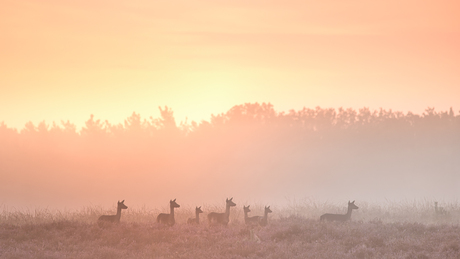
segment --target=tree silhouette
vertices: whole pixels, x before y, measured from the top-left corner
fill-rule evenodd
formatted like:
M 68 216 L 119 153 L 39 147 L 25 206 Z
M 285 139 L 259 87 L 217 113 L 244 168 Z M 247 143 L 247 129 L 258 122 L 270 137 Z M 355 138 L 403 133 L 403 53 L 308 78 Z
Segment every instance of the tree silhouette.
M 0 123 L 0 172 L 8 172 L 9 182 L 16 182 L 19 187 L 25 179 L 34 179 L 37 175 L 46 177 L 39 179 L 73 179 L 68 188 L 83 188 L 89 182 L 94 183 L 95 188 L 121 189 L 133 186 L 147 190 L 171 187 L 171 179 L 181 179 L 176 187 L 182 189 L 194 184 L 205 189 L 204 183 L 209 179 L 226 183 L 215 187 L 217 192 L 234 185 L 248 185 L 246 189 L 260 188 L 259 180 L 269 180 L 293 190 L 302 183 L 309 188 L 317 188 L 309 183 L 312 178 L 334 185 L 330 179 L 339 183 L 348 180 L 343 176 L 352 171 L 355 178 L 378 179 L 385 175 L 382 184 L 392 184 L 391 179 L 423 175 L 426 180 L 432 182 L 431 175 L 454 182 L 458 179 L 454 173 L 460 171 L 460 166 L 455 158 L 460 154 L 460 115 L 451 110 L 439 112 L 429 107 L 422 115 L 382 109 L 374 110 L 365 107 L 358 110 L 347 108 L 332 109 L 319 107 L 277 112 L 270 103 L 246 103 L 234 106 L 224 113 L 212 115 L 209 120 L 176 123 L 172 108 L 159 106 L 160 116 L 146 120 L 135 111 L 121 123 L 114 125 L 91 116 L 80 131 L 69 121 L 48 125 L 43 121 L 36 125 L 29 121 L 20 131 L 8 127 L 4 122 Z M 41 181 L 43 185 L 53 190 L 55 184 Z M 244 183 L 237 182 L 244 178 Z
M 98 119 L 99 120 L 94 120 L 94 116 L 92 113 L 89 120 L 85 122 L 85 127 L 82 128 L 81 133 L 82 136 L 86 136 L 98 138 L 98 137 L 102 137 L 106 135 L 108 131 L 106 125 L 108 124 L 102 122 Z

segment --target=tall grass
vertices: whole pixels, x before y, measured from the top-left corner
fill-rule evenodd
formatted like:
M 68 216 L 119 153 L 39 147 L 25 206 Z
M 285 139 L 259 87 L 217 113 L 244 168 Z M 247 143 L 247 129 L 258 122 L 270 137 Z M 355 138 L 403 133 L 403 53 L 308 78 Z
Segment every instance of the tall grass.
M 359 209 L 352 212 L 352 220 L 360 222 L 379 221 L 384 223 L 407 222 L 426 224 L 460 224 L 460 205 L 459 201 L 443 202 L 438 203 L 446 213 L 440 214 L 435 213 L 433 200 L 425 199 L 421 200 L 388 201 L 377 203 L 355 201 Z M 116 213 L 116 207 L 111 208 L 107 207 L 93 206 L 84 207 L 79 210 L 62 211 L 58 210 L 50 210 L 45 208 L 23 209 L 10 208 L 6 206 L 0 206 L 0 223 L 16 225 L 49 223 L 59 221 L 76 221 L 90 224 L 96 222 L 100 215 Z M 346 213 L 347 207 L 346 201 L 342 204 L 308 199 L 290 200 L 282 207 L 271 206 L 273 213 L 269 213 L 269 218 L 274 220 L 294 217 L 315 220 L 325 213 Z M 169 213 L 169 208 L 165 206 L 160 208 L 137 207 L 129 206 L 129 209 L 122 211 L 121 221 L 131 223 L 154 223 L 159 212 Z M 195 217 L 195 207 L 184 205 L 175 210 L 176 224 L 185 224 L 188 218 Z M 230 209 L 230 221 L 236 223 L 244 223 L 243 205 L 249 205 L 242 203 Z M 208 212 L 225 212 L 224 205 L 205 204 L 201 206 L 205 213 L 200 215 L 200 223 L 206 223 Z M 262 217 L 265 204 L 251 204 L 250 216 L 258 215 Z
M 392 201 L 388 200 L 384 202 L 365 202 L 355 201 L 359 209 L 352 212 L 352 220 L 363 222 L 370 221 L 379 221 L 387 223 L 400 222 L 414 222 L 425 224 L 460 224 L 460 203 L 457 201 L 443 202 L 439 202 L 439 206 L 443 207 L 445 213 L 435 213 L 434 200 L 423 199 L 421 200 L 412 200 Z M 347 207 L 346 201 L 342 204 L 325 201 L 319 201 L 311 199 L 304 199 L 300 200 L 289 201 L 288 206 L 274 213 L 282 217 L 293 215 L 306 218 L 319 219 L 320 215 L 327 212 L 334 213 L 346 213 Z
M 379 204 L 355 202 L 360 208 L 352 213 L 352 221 L 344 223 L 330 222 L 319 222 L 319 215 L 326 212 L 345 213 L 345 204 L 336 204 L 311 200 L 295 201 L 283 208 L 272 207 L 273 213 L 269 215 L 269 225 L 265 227 L 249 227 L 244 224 L 242 209 L 243 204 L 231 209 L 231 221 L 228 227 L 209 225 L 206 220 L 206 214 L 212 211 L 223 211 L 223 206 L 203 205 L 204 213 L 198 226 L 185 224 L 187 218 L 194 216 L 194 207 L 181 206 L 176 212 L 176 225 L 169 227 L 156 223 L 156 216 L 161 212 L 168 212 L 167 208 L 153 209 L 144 207 L 132 208 L 123 211 L 120 224 L 97 224 L 97 218 L 103 214 L 115 214 L 115 208 L 86 207 L 76 211 L 52 211 L 45 209 L 38 209 L 21 211 L 3 207 L 0 211 L 0 258 L 460 258 L 460 207 L 458 203 L 440 203 L 448 213 L 439 215 L 434 212 L 433 202 L 428 200 Z M 251 204 L 251 215 L 263 215 L 263 205 Z

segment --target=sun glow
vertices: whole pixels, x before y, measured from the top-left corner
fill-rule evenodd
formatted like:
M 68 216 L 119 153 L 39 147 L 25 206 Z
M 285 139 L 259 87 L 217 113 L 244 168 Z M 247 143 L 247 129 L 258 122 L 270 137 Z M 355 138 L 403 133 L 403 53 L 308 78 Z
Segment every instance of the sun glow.
M 319 156 L 317 151 L 322 149 L 326 130 L 319 133 L 320 128 L 338 122 L 353 123 L 354 113 L 364 117 L 373 115 L 375 120 L 398 118 L 404 122 L 390 127 L 414 125 L 414 113 L 432 123 L 429 118 L 442 118 L 450 126 L 458 115 L 460 90 L 460 28 L 459 17 L 460 3 L 448 0 L 416 2 L 411 0 L 359 1 L 240 1 L 225 2 L 208 0 L 183 2 L 137 0 L 131 1 L 3 1 L 0 13 L 0 137 L 12 146 L 0 145 L 0 173 L 9 170 L 6 176 L 33 199 L 35 192 L 27 189 L 23 179 L 15 178 L 18 173 L 49 172 L 50 176 L 36 181 L 44 186 L 49 186 L 59 198 L 68 191 L 67 184 L 96 183 L 86 196 L 108 201 L 118 191 L 128 194 L 123 198 L 150 202 L 140 194 L 168 185 L 172 194 L 187 188 L 189 183 L 195 181 L 203 187 L 225 195 L 235 190 L 231 184 L 213 186 L 212 181 L 233 182 L 232 174 L 236 172 L 254 181 L 267 176 L 267 184 L 257 188 L 276 199 L 291 191 L 292 196 L 314 194 L 329 195 L 316 186 L 329 186 L 328 175 L 343 170 L 327 162 L 330 153 L 351 172 L 379 171 L 373 167 L 392 169 L 388 161 L 379 160 L 372 164 L 355 163 L 356 157 L 366 156 L 372 161 L 375 157 L 362 151 L 368 142 L 354 139 L 356 156 L 348 157 L 350 150 L 343 147 L 350 139 L 344 137 Z M 106 181 L 121 188 L 103 193 L 97 187 Z M 460 182 L 448 171 L 457 169 L 455 164 L 445 170 L 447 184 Z M 307 171 L 311 194 L 296 177 Z M 413 192 L 419 194 L 430 178 L 414 184 Z M 454 149 L 440 144 L 443 151 L 439 158 L 447 159 Z M 137 177 L 126 180 L 127 185 L 115 185 L 126 172 Z M 384 150 L 385 145 L 374 132 L 368 132 Z M 419 159 L 425 161 L 431 154 L 416 151 Z M 372 187 L 364 186 L 356 195 L 367 194 Z M 20 161 L 10 167 L 1 167 L 4 161 Z M 40 200 L 53 199 L 53 195 L 44 193 Z M 405 134 L 415 129 L 409 127 L 397 132 Z M 426 169 L 410 157 L 418 170 Z M 399 159 L 391 152 L 382 158 Z M 398 169 L 403 172 L 412 165 L 405 164 Z M 454 190 L 437 185 L 436 190 Z M 428 139 L 444 135 L 434 132 Z M 278 193 L 269 192 L 282 184 Z M 284 179 L 284 169 L 292 175 Z M 193 198 L 206 198 L 202 192 Z M 418 143 L 409 142 L 408 150 Z M 392 143 L 400 143 L 396 134 Z M 22 155 L 14 157 L 18 149 Z M 10 160 L 2 154 L 14 156 Z M 249 190 L 251 184 L 242 183 Z
M 430 1 L 414 5 L 411 1 L 334 3 L 330 2 L 274 1 L 262 4 L 241 2 L 224 3 L 205 1 L 177 5 L 167 2 L 136 1 L 132 2 L 114 1 L 109 4 L 97 1 L 61 2 L 7 1 L 0 10 L 2 37 L 0 86 L 2 90 L 0 120 L 19 129 L 27 122 L 71 120 L 79 124 L 91 114 L 99 114 L 102 119 L 121 121 L 133 111 L 154 116 L 158 106 L 168 105 L 173 108 L 180 119 L 187 117 L 198 121 L 224 111 L 235 105 L 247 102 L 270 102 L 284 110 L 302 107 L 379 107 L 418 112 L 433 106 L 444 110 L 457 103 L 455 97 L 460 95 L 460 77 L 455 72 L 460 60 L 459 41 L 458 4 L 451 1 Z

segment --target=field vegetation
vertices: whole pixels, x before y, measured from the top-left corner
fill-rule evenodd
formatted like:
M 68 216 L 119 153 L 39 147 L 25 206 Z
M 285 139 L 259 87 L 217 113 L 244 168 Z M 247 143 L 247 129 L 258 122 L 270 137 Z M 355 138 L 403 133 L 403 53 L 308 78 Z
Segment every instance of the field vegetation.
M 156 223 L 155 220 L 160 210 L 156 209 L 138 208 L 130 208 L 123 212 L 120 224 L 106 223 L 97 225 L 97 218 L 103 214 L 110 214 L 115 208 L 105 209 L 90 207 L 79 210 L 62 212 L 36 209 L 32 211 L 10 211 L 4 208 L 0 215 L 0 258 L 460 258 L 460 204 L 444 204 L 445 211 L 441 214 L 437 214 L 431 201 L 390 203 L 382 205 L 362 203 L 359 209 L 353 213 L 351 221 L 343 223 L 335 222 L 319 222 L 319 215 L 325 212 L 342 213 L 347 208 L 343 206 L 326 203 L 319 204 L 311 201 L 304 201 L 284 208 L 272 209 L 273 213 L 269 215 L 269 223 L 267 227 L 253 226 L 249 227 L 244 224 L 242 206 L 232 209 L 229 226 L 209 225 L 206 220 L 206 210 L 199 225 L 189 225 L 185 223 L 188 217 L 195 215 L 193 208 L 184 208 L 176 213 L 176 225 L 169 227 Z M 262 215 L 263 206 L 253 205 L 251 215 Z M 206 206 L 207 212 L 224 210 L 218 206 Z
M 176 123 L 171 108 L 160 108 L 161 117 L 145 119 L 135 112 L 121 124 L 113 124 L 91 116 L 80 131 L 72 122 L 28 124 L 22 129 L 13 129 L 0 121 L 0 258 L 313 258 L 460 258 L 460 205 L 457 201 L 460 193 L 460 115 L 452 110 L 438 112 L 429 107 L 422 115 L 389 110 L 306 108 L 297 111 L 277 112 L 270 103 L 236 105 L 225 113 L 211 116 L 209 121 Z M 229 226 L 211 226 L 206 221 L 206 215 L 211 211 L 224 212 L 225 197 L 233 197 L 237 206 L 232 208 Z M 353 211 L 350 223 L 319 222 L 322 213 L 346 213 L 347 200 L 355 200 L 360 209 Z M 244 205 L 251 205 L 250 216 L 263 215 L 264 206 L 270 205 L 269 224 L 265 227 L 249 227 L 244 224 Z M 168 213 L 170 199 L 176 199 L 181 206 L 175 210 L 175 226 L 168 227 L 155 223 L 158 213 Z M 124 200 L 129 209 L 122 211 L 120 224 L 97 224 L 100 215 L 115 214 L 117 200 Z M 188 218 L 195 216 L 195 206 L 202 206 L 201 225 L 193 226 L 185 224 Z M 439 207 L 437 213 L 434 204 L 437 200 Z

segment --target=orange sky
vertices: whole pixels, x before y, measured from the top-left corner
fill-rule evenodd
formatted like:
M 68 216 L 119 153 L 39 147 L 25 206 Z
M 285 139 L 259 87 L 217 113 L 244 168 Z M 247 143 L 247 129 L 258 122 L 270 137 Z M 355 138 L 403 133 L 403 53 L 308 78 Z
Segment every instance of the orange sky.
M 210 115 L 227 111 L 231 106 L 247 102 L 271 102 L 278 111 L 308 107 L 365 107 L 421 112 L 428 106 L 444 111 L 452 106 L 458 112 L 460 104 L 460 2 L 455 0 L 397 0 L 375 1 L 360 0 L 342 1 L 335 0 L 313 1 L 306 0 L 260 1 L 214 1 L 91 0 L 71 1 L 64 0 L 32 1 L 1 0 L 0 18 L 0 120 L 11 127 L 22 128 L 26 122 L 69 120 L 81 127 L 92 113 L 98 118 L 115 123 L 121 122 L 134 111 L 145 117 L 159 117 L 158 106 L 171 106 L 178 121 L 184 120 L 186 116 L 193 120 L 209 119 Z

